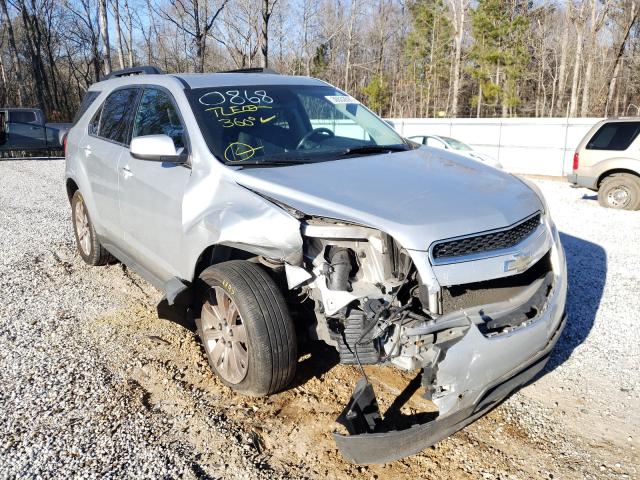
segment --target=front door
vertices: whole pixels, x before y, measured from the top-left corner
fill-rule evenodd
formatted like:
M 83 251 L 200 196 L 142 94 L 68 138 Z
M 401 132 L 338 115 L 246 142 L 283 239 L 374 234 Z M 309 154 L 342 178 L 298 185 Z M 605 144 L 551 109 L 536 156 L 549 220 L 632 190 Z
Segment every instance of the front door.
M 119 159 L 120 191 L 120 217 L 124 232 L 124 239 L 130 252 L 134 255 L 136 263 L 161 281 L 165 281 L 174 276 L 180 276 L 180 267 L 182 255 L 183 220 L 182 209 L 184 191 L 191 173 L 190 167 L 175 164 L 141 160 L 132 158 L 127 148 Z M 171 137 L 178 152 L 187 153 L 183 150 L 188 148 L 185 129 L 174 100 L 169 92 L 158 87 L 144 89 L 133 124 L 132 139 L 139 136 L 163 134 Z

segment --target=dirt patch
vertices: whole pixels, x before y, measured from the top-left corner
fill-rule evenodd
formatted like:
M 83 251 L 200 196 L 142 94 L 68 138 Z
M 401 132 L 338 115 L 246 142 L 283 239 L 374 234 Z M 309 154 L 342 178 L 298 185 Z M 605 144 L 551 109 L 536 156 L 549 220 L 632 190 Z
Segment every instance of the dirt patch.
M 415 456 L 385 465 L 361 466 L 353 465 L 344 460 L 336 447 L 330 432 L 342 428 L 334 422 L 351 395 L 353 387 L 361 375 L 357 367 L 337 365 L 334 350 L 319 344 L 313 344 L 301 355 L 296 378 L 292 387 L 286 391 L 266 398 L 253 398 L 234 394 L 211 373 L 195 333 L 181 326 L 158 318 L 149 306 L 132 305 L 96 319 L 88 326 L 97 338 L 110 339 L 100 347 L 114 370 L 125 376 L 149 410 L 177 419 L 170 433 L 195 448 L 202 457 L 201 469 L 212 474 L 219 472 L 221 451 L 227 462 L 233 462 L 236 455 L 249 456 L 264 468 L 294 476 L 341 478 L 385 478 L 424 477 L 475 478 L 480 474 L 489 479 L 514 475 L 528 478 L 581 477 L 573 461 L 559 462 L 553 451 L 556 446 L 543 436 L 533 436 L 504 408 L 498 408 L 466 429 Z M 392 367 L 367 367 L 366 371 L 377 392 L 381 411 L 385 412 L 395 399 L 412 380 L 411 376 Z M 412 396 L 401 411 L 406 416 L 434 408 L 417 394 Z M 243 450 L 237 451 L 239 441 Z

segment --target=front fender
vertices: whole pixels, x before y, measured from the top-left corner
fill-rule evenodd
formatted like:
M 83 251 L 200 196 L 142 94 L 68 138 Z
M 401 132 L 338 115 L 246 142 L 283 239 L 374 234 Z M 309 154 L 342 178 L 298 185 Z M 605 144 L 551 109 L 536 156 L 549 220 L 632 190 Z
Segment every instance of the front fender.
M 295 266 L 302 264 L 303 245 L 299 221 L 279 207 L 260 196 L 230 181 L 222 180 L 215 190 L 200 187 L 196 188 L 185 197 L 184 208 L 185 247 L 187 260 L 185 278 L 192 278 L 200 254 L 208 247 L 214 245 L 222 245 L 237 248 L 258 255 L 280 260 Z

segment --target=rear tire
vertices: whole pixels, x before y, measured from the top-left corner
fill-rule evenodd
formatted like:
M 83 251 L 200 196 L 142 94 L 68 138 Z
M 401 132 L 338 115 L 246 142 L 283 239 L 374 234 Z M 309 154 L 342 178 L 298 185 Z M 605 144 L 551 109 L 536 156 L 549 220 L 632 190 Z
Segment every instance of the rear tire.
M 212 266 L 204 270 L 199 278 L 199 296 L 202 305 L 200 315 L 196 321 L 197 329 L 212 369 L 224 384 L 238 392 L 254 396 L 264 396 L 283 390 L 294 378 L 297 361 L 297 346 L 295 330 L 284 297 L 271 277 L 258 265 L 245 261 L 235 260 Z
M 76 242 L 78 252 L 87 265 L 96 266 L 105 265 L 109 263 L 113 263 L 115 259 L 100 243 L 98 239 L 83 198 L 79 190 L 74 193 L 71 201 L 73 226 Z
M 609 208 L 629 210 L 636 210 L 640 209 L 640 178 L 634 175 L 625 173 L 618 173 L 607 176 L 601 183 L 598 192 L 598 200 L 601 206 Z

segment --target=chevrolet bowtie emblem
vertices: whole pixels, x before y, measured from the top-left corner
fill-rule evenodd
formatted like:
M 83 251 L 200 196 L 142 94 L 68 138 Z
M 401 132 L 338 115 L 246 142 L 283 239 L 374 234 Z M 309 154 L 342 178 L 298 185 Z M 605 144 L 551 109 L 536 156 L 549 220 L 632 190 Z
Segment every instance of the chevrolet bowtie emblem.
M 529 266 L 531 262 L 532 258 L 531 254 L 519 253 L 513 256 L 516 258 L 504 262 L 504 272 L 509 272 L 514 271 L 518 273 L 524 272 Z

